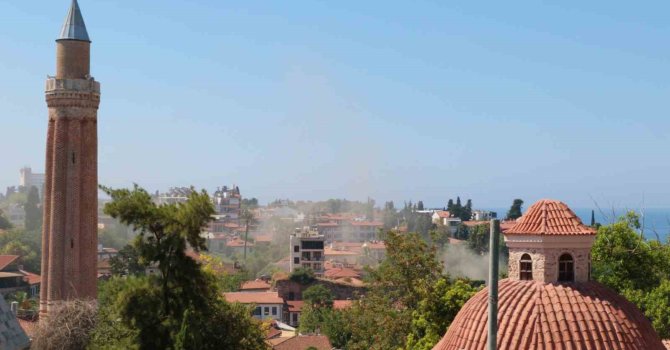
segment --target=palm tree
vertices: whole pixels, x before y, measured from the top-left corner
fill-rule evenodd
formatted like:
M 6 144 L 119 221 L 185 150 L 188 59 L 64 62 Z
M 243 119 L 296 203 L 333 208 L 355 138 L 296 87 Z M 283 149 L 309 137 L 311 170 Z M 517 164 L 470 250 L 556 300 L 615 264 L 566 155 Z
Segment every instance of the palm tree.
M 245 225 L 245 229 L 244 250 L 244 260 L 246 264 L 247 248 L 247 243 L 250 224 L 255 220 L 255 217 L 253 212 L 247 208 L 246 208 L 241 211 L 240 217 L 244 223 Z

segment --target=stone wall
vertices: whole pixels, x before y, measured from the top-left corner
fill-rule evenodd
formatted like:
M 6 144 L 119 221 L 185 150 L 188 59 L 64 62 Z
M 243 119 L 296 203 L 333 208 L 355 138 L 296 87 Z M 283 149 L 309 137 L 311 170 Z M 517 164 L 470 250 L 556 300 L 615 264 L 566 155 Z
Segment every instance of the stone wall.
M 533 280 L 537 281 L 550 283 L 558 281 L 558 264 L 559 258 L 562 254 L 567 253 L 571 254 L 574 260 L 575 278 L 575 282 L 583 282 L 589 280 L 590 261 L 590 248 L 510 248 L 508 272 L 510 279 L 520 280 L 519 272 L 521 255 L 528 253 L 531 256 L 533 272 Z

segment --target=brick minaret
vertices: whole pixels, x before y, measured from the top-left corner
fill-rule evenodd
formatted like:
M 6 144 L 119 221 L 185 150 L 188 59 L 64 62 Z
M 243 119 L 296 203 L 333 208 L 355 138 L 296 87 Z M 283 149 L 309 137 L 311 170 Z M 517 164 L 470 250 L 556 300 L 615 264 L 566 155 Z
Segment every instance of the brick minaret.
M 48 107 L 48 128 L 46 158 L 46 176 L 44 200 L 44 223 L 42 245 L 42 274 L 40 300 L 40 312 L 46 315 L 61 300 L 95 298 L 97 293 L 96 285 L 97 279 L 97 111 L 100 99 L 100 85 L 90 75 L 90 42 L 77 1 L 73 0 L 72 4 L 56 44 L 57 65 L 55 77 L 49 77 L 46 83 L 46 100 Z

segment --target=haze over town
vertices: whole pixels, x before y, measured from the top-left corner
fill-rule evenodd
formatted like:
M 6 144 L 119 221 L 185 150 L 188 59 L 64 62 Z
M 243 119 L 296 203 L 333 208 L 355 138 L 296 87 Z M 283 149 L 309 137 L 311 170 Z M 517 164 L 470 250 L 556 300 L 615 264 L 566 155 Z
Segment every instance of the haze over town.
M 513 198 L 535 199 L 559 197 L 576 207 L 593 207 L 594 200 L 604 207 L 670 207 L 670 189 L 665 185 L 670 163 L 663 161 L 670 146 L 670 121 L 664 115 L 669 78 L 665 63 L 669 48 L 662 44 L 670 31 L 663 16 L 669 5 L 658 0 L 636 8 L 603 2 L 522 5 L 418 2 L 409 8 L 399 3 L 360 2 L 267 4 L 201 1 L 163 2 L 141 0 L 132 2 L 106 1 L 88 15 L 95 36 L 93 74 L 106 83 L 100 116 L 100 183 L 119 187 L 137 182 L 149 189 L 165 190 L 173 185 L 192 185 L 212 191 L 222 182 L 243 184 L 248 194 L 268 203 L 276 198 L 317 199 L 333 198 L 395 200 L 422 199 L 428 206 L 443 206 L 446 196 L 474 197 L 481 207 L 507 207 Z M 26 165 L 43 172 L 46 127 L 41 93 L 45 74 L 54 71 L 50 33 L 60 25 L 60 2 L 1 2 L 0 44 L 7 57 L 0 64 L 0 74 L 13 83 L 0 86 L 0 107 L 13 128 L 0 139 L 0 148 L 7 150 L 0 173 L 0 188 L 15 184 L 18 169 Z
M 0 150 L 0 350 L 155 350 L 509 350 L 564 349 L 670 350 L 670 189 L 667 185 L 670 120 L 665 117 L 668 88 L 667 3 L 615 5 L 598 1 L 585 4 L 489 4 L 423 1 L 409 3 L 355 2 L 228 3 L 202 0 L 184 1 L 55 0 L 43 5 L 32 2 L 0 3 L 0 72 L 8 84 L 0 84 L 0 112 L 4 118 Z

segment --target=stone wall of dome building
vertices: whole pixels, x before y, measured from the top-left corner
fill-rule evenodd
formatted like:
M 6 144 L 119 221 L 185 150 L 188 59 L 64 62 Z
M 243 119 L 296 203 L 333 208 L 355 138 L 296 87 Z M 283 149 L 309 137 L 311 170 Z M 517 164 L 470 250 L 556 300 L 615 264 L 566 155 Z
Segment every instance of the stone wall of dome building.
M 520 280 L 520 261 L 523 254 L 530 254 L 532 263 L 533 280 L 547 283 L 556 282 L 558 279 L 558 264 L 560 256 L 566 253 L 570 254 L 573 258 L 574 264 L 574 275 L 576 283 L 590 280 L 590 248 L 509 248 L 509 259 L 508 274 L 510 279 Z

